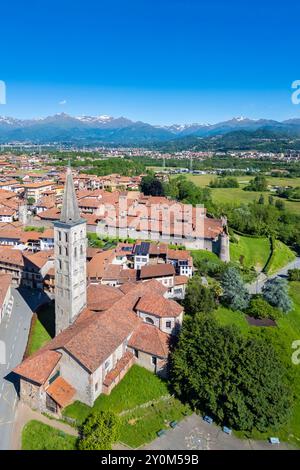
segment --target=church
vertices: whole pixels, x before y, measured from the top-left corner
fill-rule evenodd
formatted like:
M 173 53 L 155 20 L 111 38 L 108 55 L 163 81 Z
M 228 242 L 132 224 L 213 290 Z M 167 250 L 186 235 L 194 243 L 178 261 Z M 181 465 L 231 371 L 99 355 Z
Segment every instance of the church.
M 168 358 L 172 340 L 181 327 L 184 313 L 181 305 L 167 296 L 167 288 L 158 281 L 153 279 L 142 282 L 127 282 L 118 287 L 100 284 L 88 286 L 86 270 L 87 242 L 86 220 L 81 218 L 76 197 L 71 169 L 68 167 L 60 221 L 54 222 L 55 268 L 55 337 L 38 351 L 24 360 L 14 371 L 18 375 L 20 383 L 20 399 L 34 409 L 60 416 L 62 409 L 77 399 L 91 407 L 100 394 L 109 394 L 124 376 L 133 364 L 138 364 L 159 375 L 166 376 L 168 372 Z

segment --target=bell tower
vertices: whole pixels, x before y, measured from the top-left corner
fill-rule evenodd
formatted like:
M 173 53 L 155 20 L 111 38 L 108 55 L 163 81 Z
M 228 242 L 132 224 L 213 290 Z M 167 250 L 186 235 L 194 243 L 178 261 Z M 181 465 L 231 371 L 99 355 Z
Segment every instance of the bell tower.
M 81 218 L 76 197 L 71 169 L 69 166 L 66 173 L 66 179 L 60 220 L 54 223 L 54 243 L 55 265 L 55 334 L 58 334 L 72 324 L 82 310 L 86 305 L 86 289 L 86 221 Z

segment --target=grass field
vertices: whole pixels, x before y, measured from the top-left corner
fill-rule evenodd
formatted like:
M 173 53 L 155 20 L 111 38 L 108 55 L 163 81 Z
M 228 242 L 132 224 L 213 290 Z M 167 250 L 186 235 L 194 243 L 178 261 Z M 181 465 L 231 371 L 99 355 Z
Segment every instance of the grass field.
M 239 437 L 249 437 L 263 440 L 273 435 L 278 436 L 281 440 L 300 447 L 300 365 L 293 365 L 291 359 L 293 351 L 292 346 L 293 342 L 300 339 L 300 282 L 290 282 L 290 294 L 294 304 L 293 310 L 287 314 L 282 314 L 281 318 L 277 321 L 277 327 L 273 328 L 266 328 L 250 327 L 242 313 L 232 311 L 225 308 L 219 308 L 215 315 L 221 324 L 235 324 L 243 334 L 247 334 L 251 331 L 271 339 L 282 359 L 291 370 L 290 379 L 294 390 L 295 398 L 295 402 L 287 422 L 278 429 L 271 429 L 264 434 L 253 431 L 252 434 L 237 433 Z
M 25 425 L 22 432 L 22 450 L 75 450 L 76 446 L 76 442 L 77 438 L 56 429 L 38 421 L 32 420 Z
M 240 188 L 211 188 L 213 201 L 220 204 L 232 203 L 233 204 L 247 203 L 255 201 L 259 199 L 261 192 L 244 191 L 243 189 L 253 177 L 245 175 L 246 176 L 237 176 L 237 179 L 240 184 Z M 269 186 L 291 186 L 293 187 L 300 186 L 300 178 L 280 178 L 268 177 L 267 179 Z M 278 198 L 271 192 L 264 192 L 265 201 L 267 202 L 269 195 L 273 195 L 275 201 L 279 199 L 284 202 L 287 210 L 300 214 L 300 202 L 287 201 L 287 200 Z M 210 182 L 216 175 L 187 175 L 186 177 L 199 186 L 208 186 Z
M 93 407 L 91 408 L 78 401 L 68 407 L 64 411 L 64 415 L 77 420 L 77 424 L 80 425 L 92 411 L 110 410 L 120 415 L 121 421 L 121 432 L 120 441 L 129 446 L 135 448 L 153 440 L 160 429 L 164 428 L 168 428 L 170 422 L 174 420 L 178 421 L 191 411 L 184 405 L 174 398 L 170 396 L 166 383 L 158 377 L 145 369 L 138 366 L 134 365 L 118 385 L 114 388 L 109 396 L 101 395 L 96 401 Z
M 162 429 L 170 429 L 170 422 L 175 421 L 179 421 L 184 418 L 187 414 L 191 414 L 191 410 L 176 399 L 172 397 L 170 398 L 148 407 L 138 409 L 122 417 L 122 422 L 120 436 L 120 441 L 125 444 L 133 448 L 139 447 L 154 440 L 157 436 L 157 432 Z
M 50 305 L 41 308 L 39 312 L 33 317 L 32 324 L 27 347 L 26 355 L 31 355 L 45 345 L 54 335 L 54 305 Z
M 270 255 L 271 251 L 270 243 L 267 238 L 257 238 L 247 237 L 236 235 L 235 236 L 239 243 L 230 243 L 230 252 L 231 260 L 249 268 L 255 267 L 256 271 L 261 271 L 265 265 Z
M 282 268 L 287 264 L 295 260 L 296 255 L 295 254 L 290 248 L 280 241 L 276 239 L 274 249 L 274 256 L 273 256 L 271 264 L 268 270 L 268 274 L 271 275 L 275 273 Z
M 125 410 L 129 410 L 148 402 L 162 397 L 168 395 L 168 389 L 166 383 L 157 376 L 153 374 L 149 371 L 139 366 L 134 365 L 122 380 L 112 391 L 110 395 L 100 395 L 92 408 L 78 401 L 67 407 L 64 411 L 64 415 L 73 418 L 82 423 L 92 411 L 99 410 L 110 410 L 119 413 Z

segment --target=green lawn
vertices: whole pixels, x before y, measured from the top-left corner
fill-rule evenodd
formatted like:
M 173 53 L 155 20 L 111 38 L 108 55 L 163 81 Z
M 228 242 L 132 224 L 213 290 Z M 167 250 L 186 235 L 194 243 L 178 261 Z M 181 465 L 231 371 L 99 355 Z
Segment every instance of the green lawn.
M 206 250 L 190 250 L 193 258 L 193 261 L 196 262 L 206 261 L 213 262 L 218 264 L 222 263 L 222 262 L 218 256 L 216 254 Z
M 160 397 L 168 395 L 168 391 L 167 384 L 156 375 L 145 369 L 135 364 L 128 372 L 122 380 L 112 391 L 110 395 L 100 395 L 92 408 L 78 401 L 72 404 L 64 410 L 64 415 L 75 419 L 79 422 L 83 422 L 90 412 L 96 410 L 110 410 L 119 413 L 125 410 L 129 410 L 150 401 L 159 399 Z
M 25 425 L 22 432 L 22 450 L 75 450 L 76 446 L 76 442 L 77 438 L 56 429 L 38 421 L 32 420 Z
M 27 356 L 32 354 L 38 350 L 54 337 L 54 308 L 53 304 L 41 308 L 37 314 L 33 317 L 31 329 L 26 352 Z
M 287 264 L 295 260 L 295 254 L 290 248 L 280 241 L 276 239 L 274 249 L 274 256 L 273 256 L 271 264 L 268 270 L 268 274 L 271 275 L 275 273 L 282 268 Z
M 238 241 L 238 243 L 230 243 L 230 252 L 231 260 L 249 268 L 254 267 L 257 271 L 261 271 L 265 265 L 270 255 L 271 251 L 270 243 L 267 238 L 255 238 L 243 236 L 235 235 L 235 237 Z
M 295 398 L 295 402 L 289 418 L 286 423 L 276 430 L 272 429 L 265 433 L 259 433 L 254 430 L 251 434 L 237 433 L 238 437 L 249 437 L 263 440 L 272 435 L 278 436 L 281 440 L 300 447 L 300 365 L 293 365 L 291 359 L 293 351 L 292 346 L 293 341 L 300 340 L 300 282 L 290 282 L 290 294 L 294 303 L 294 308 L 289 314 L 282 314 L 281 318 L 277 321 L 277 327 L 273 328 L 266 328 L 250 327 L 247 323 L 245 317 L 242 313 L 232 311 L 221 307 L 216 313 L 217 318 L 221 324 L 236 324 L 244 334 L 254 333 L 261 336 L 270 338 L 277 349 L 280 356 L 290 370 L 290 380 L 294 390 Z
M 170 398 L 167 400 L 163 400 L 158 403 L 148 407 L 139 409 L 122 417 L 122 422 L 120 438 L 121 442 L 133 448 L 139 447 L 154 440 L 157 436 L 157 432 L 162 429 L 170 429 L 169 422 L 182 420 L 186 415 L 191 413 L 190 409 L 174 398 Z

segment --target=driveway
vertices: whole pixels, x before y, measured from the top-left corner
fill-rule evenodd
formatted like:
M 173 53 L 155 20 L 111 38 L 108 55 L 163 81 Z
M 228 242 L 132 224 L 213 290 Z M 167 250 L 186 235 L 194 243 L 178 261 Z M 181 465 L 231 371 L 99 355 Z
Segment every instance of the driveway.
M 254 294 L 262 293 L 261 292 L 263 287 L 267 280 L 272 279 L 276 277 L 287 277 L 288 275 L 288 271 L 291 269 L 300 269 L 300 257 L 297 257 L 293 262 L 289 263 L 283 268 L 276 272 L 274 275 L 270 276 L 266 276 L 266 275 L 262 273 L 258 276 L 257 280 L 250 284 L 248 286 L 249 293 Z
M 6 352 L 5 364 L 0 364 L 0 450 L 10 449 L 13 425 L 15 418 L 15 413 L 18 397 L 15 376 L 11 371 L 22 361 L 27 344 L 31 321 L 33 310 L 35 310 L 45 299 L 34 291 L 30 290 L 22 290 L 22 295 L 17 289 L 12 289 L 12 293 L 14 301 L 11 315 L 4 318 L 0 325 L 0 340 L 4 343 Z
M 195 414 L 186 418 L 177 425 L 175 429 L 168 430 L 164 436 L 158 438 L 150 444 L 144 447 L 145 450 L 271 450 L 285 450 L 292 448 L 286 444 L 272 445 L 263 441 L 256 441 L 243 439 L 239 439 L 231 434 L 231 436 L 224 433 L 221 428 L 213 424 L 209 425 L 199 416 Z

